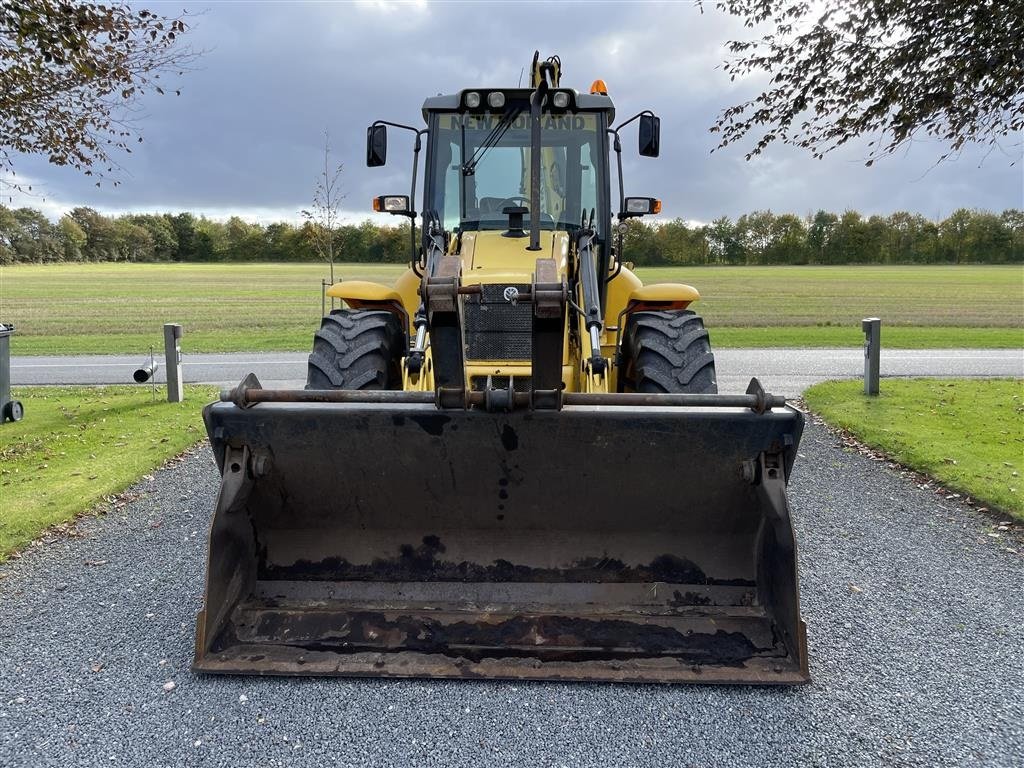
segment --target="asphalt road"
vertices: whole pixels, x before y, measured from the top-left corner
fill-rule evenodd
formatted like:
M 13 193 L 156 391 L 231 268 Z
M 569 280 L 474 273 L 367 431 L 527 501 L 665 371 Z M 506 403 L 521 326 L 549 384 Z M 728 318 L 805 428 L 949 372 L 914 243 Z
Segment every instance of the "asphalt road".
M 137 499 L 101 517 L 83 519 L 70 535 L 55 536 L 0 568 L 0 765 L 10 768 L 56 766 L 480 766 L 834 766 L 1022 766 L 1024 753 L 1024 539 L 1012 532 L 999 532 L 994 521 L 860 454 L 845 451 L 822 428 L 811 425 L 805 435 L 791 489 L 800 550 L 802 609 L 809 626 L 811 685 L 791 689 L 464 681 L 406 681 L 192 676 L 193 617 L 200 604 L 206 529 L 219 480 L 206 449 L 140 483 L 131 495 Z
M 751 376 L 757 376 L 769 391 L 790 396 L 797 395 L 813 383 L 827 379 L 860 377 L 863 373 L 863 353 L 861 349 L 726 349 L 715 351 L 720 392 L 743 392 Z M 883 350 L 881 356 L 882 376 L 963 376 L 967 377 L 1024 376 L 1024 350 Z M 186 382 L 233 386 L 250 372 L 255 372 L 265 386 L 304 386 L 307 355 L 303 353 L 232 353 L 184 355 L 183 372 Z M 78 357 L 12 357 L 12 381 L 14 385 L 132 383 L 132 374 L 142 361 L 142 356 L 82 356 Z M 162 356 L 156 381 L 165 381 Z

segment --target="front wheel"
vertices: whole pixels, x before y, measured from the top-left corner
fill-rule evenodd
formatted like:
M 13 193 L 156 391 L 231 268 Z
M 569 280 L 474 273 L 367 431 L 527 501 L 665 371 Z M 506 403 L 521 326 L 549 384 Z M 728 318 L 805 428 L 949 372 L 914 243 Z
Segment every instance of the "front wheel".
M 321 327 L 314 336 L 313 350 L 308 359 L 307 389 L 382 390 L 397 390 L 402 388 L 401 360 L 404 353 L 405 334 L 400 319 L 389 311 L 340 309 L 323 318 Z
M 628 316 L 622 343 L 623 368 L 620 372 L 622 391 L 648 393 L 718 394 L 714 356 L 711 350 L 709 335 L 700 316 L 689 310 L 663 310 L 659 311 L 637 311 Z

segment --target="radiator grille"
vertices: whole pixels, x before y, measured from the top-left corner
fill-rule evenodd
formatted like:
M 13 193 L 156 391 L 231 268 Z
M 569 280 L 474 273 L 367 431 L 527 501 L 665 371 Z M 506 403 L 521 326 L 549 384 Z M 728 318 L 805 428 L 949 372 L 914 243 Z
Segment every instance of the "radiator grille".
M 466 358 L 470 360 L 492 360 L 529 361 L 532 355 L 532 304 L 525 302 L 514 305 L 504 299 L 503 294 L 508 285 L 502 284 L 481 285 L 481 294 L 466 296 L 463 305 L 466 351 Z M 513 284 L 520 292 L 529 291 L 531 286 L 527 284 Z

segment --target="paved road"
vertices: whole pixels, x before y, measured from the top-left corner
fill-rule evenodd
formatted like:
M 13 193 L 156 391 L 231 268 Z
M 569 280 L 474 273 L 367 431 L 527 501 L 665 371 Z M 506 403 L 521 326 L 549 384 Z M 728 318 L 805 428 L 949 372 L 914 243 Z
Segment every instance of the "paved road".
M 758 376 L 768 390 L 794 397 L 813 383 L 827 379 L 859 377 L 863 371 L 862 349 L 724 349 L 716 352 L 720 390 L 724 392 L 743 391 L 751 376 Z M 884 350 L 880 359 L 884 376 L 1024 376 L 1024 350 Z M 233 353 L 185 355 L 183 363 L 185 381 L 232 386 L 253 370 L 265 385 L 304 386 L 307 354 L 303 353 Z M 15 385 L 131 383 L 133 372 L 142 360 L 141 356 L 82 356 L 78 357 L 16 357 L 12 359 L 12 380 Z M 166 374 L 161 367 L 156 380 L 163 383 Z
M 791 487 L 800 547 L 802 610 L 808 623 L 812 684 L 794 689 L 539 683 L 197 677 L 189 673 L 194 615 L 200 604 L 206 531 L 218 481 L 207 449 L 135 488 L 143 497 L 108 515 L 79 522 L 73 537 L 58 537 L 0 567 L 0 762 L 6 768 L 62 766 L 480 766 L 657 766 L 773 768 L 784 766 L 975 766 L 1020 768 L 1024 757 L 1024 539 L 995 529 L 992 520 L 943 498 L 861 455 L 844 451 L 822 428 L 810 425 Z

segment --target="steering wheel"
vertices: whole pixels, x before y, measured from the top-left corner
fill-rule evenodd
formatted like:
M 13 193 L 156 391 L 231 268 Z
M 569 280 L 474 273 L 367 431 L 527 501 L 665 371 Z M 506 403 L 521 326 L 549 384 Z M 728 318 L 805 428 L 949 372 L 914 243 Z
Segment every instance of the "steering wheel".
M 522 196 L 514 196 L 501 199 L 497 207 L 497 210 L 503 212 L 506 207 L 520 207 L 517 203 L 522 203 L 522 207 L 529 209 L 529 199 Z

